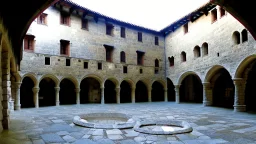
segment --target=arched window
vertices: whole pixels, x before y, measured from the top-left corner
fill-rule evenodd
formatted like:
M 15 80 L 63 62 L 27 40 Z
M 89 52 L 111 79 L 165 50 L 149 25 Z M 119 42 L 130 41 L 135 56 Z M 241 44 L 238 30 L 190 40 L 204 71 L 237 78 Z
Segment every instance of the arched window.
M 232 36 L 232 37 L 234 44 L 240 44 L 240 33 L 236 31 L 235 31 Z
M 206 42 L 202 44 L 202 52 L 203 56 L 209 55 L 208 54 L 208 42 L 207 44 Z
M 124 63 L 126 62 L 126 58 L 125 53 L 123 50 L 120 54 L 120 61 Z
M 198 58 L 199 57 L 201 56 L 200 47 L 199 46 L 195 46 L 194 49 L 194 57 Z
M 241 32 L 242 34 L 242 43 L 248 41 L 248 33 L 246 29 L 245 29 Z
M 181 53 L 181 62 L 186 62 L 186 54 L 183 50 Z
M 157 59 L 155 59 L 155 67 L 159 67 L 159 60 Z
M 174 66 L 174 57 L 172 56 L 173 57 L 168 57 L 169 63 L 170 68 L 171 67 Z

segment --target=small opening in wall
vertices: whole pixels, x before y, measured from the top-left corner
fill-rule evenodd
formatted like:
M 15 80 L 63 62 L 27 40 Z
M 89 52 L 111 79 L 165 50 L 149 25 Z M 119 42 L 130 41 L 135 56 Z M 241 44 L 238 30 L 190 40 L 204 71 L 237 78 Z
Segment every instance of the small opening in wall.
M 98 63 L 98 70 L 102 70 L 102 63 Z
M 70 59 L 66 59 L 66 66 L 70 66 Z
M 84 69 L 88 69 L 88 62 L 84 62 Z
M 218 58 L 220 55 L 218 52 L 217 54 Z
M 159 68 L 155 68 L 155 74 L 158 74 L 159 72 Z
M 50 57 L 45 57 L 45 65 L 50 65 Z
M 60 61 L 60 59 L 57 60 Z
M 78 60 L 78 62 L 81 62 L 81 60 Z
M 140 74 L 144 73 L 143 72 L 143 69 L 140 69 Z
M 127 66 L 123 66 L 123 73 L 127 73 Z

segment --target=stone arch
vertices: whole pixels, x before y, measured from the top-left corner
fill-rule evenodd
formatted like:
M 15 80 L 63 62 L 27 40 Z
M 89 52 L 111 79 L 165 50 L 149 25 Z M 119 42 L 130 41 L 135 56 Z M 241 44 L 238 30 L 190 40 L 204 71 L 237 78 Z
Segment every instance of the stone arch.
M 200 48 L 197 44 L 194 48 L 193 53 L 194 51 L 194 57 L 197 58 L 201 56 L 201 53 Z
M 235 45 L 240 44 L 240 33 L 238 31 L 234 31 L 236 32 L 233 32 L 232 37 L 233 42 Z
M 191 71 L 189 71 L 182 73 L 179 77 L 177 83 L 177 85 L 181 85 L 182 81 L 189 75 L 193 75 L 197 76 L 200 80 L 201 82 L 201 79 L 199 75 L 195 72 Z
M 167 85 L 165 80 L 161 79 L 156 79 L 158 80 L 154 80 L 151 85 L 152 86 L 154 82 L 158 82 L 162 85 L 164 89 L 167 89 Z
M 133 80 L 129 79 L 130 78 L 126 78 L 122 80 L 120 84 L 120 103 L 128 103 L 132 102 L 132 89 L 135 88 L 135 84 L 134 84 Z
M 70 77 L 66 77 L 68 78 L 62 78 L 60 81 L 59 88 L 60 86 L 59 97 L 59 101 L 60 105 L 72 104 L 76 104 L 76 95 L 75 90 L 77 87 L 77 86 L 74 82 Z
M 242 78 L 243 77 L 243 73 L 244 71 L 248 66 L 249 65 L 255 60 L 256 60 L 256 55 L 251 55 L 247 57 L 239 63 L 236 69 L 236 71 L 234 77 L 235 78 Z
M 226 68 L 220 65 L 215 65 L 211 67 L 207 72 L 204 79 L 204 82 L 210 82 L 211 78 L 216 74 L 216 72 L 222 68 L 226 69 Z
M 144 77 L 137 79 L 135 83 L 135 85 L 140 81 L 144 83 L 147 89 L 147 90 L 151 89 L 151 86 L 152 84 L 149 79 L 148 79 Z
M 35 74 L 33 73 L 28 73 L 24 74 L 21 78 L 21 83 L 25 77 L 27 77 L 31 78 L 34 83 L 35 87 L 38 87 L 39 85 L 39 83 L 37 79 Z
M 75 88 L 79 88 L 79 83 L 76 77 L 72 76 L 64 76 L 60 79 L 60 83 L 63 79 L 67 79 L 73 82 L 75 86 Z
M 108 77 L 110 78 L 106 78 L 104 82 L 104 83 L 108 80 L 112 81 L 115 85 L 117 89 L 118 88 L 120 87 L 119 81 L 115 78 L 113 77 Z
M 116 103 L 118 102 L 116 88 L 120 88 L 119 82 L 116 78 L 110 77 L 112 78 L 107 78 L 104 82 L 104 99 L 105 103 Z
M 138 80 L 136 83 L 135 97 L 135 101 L 138 102 L 148 102 L 149 98 L 148 100 L 148 93 L 149 89 L 151 92 L 151 87 L 147 86 L 149 85 L 147 84 L 145 78 L 144 80 L 142 79 L 143 80 Z
M 85 75 L 84 78 L 83 76 L 80 82 L 80 85 L 82 81 L 86 78 L 93 78 L 97 80 L 100 84 L 101 87 L 104 87 L 103 79 L 99 76 L 94 74 L 87 74 L 89 75 Z
M 163 101 L 165 100 L 164 96 L 164 92 L 166 88 L 167 90 L 166 82 L 163 80 L 160 79 L 153 81 L 151 87 L 152 87 L 151 94 L 152 96 L 151 97 L 152 101 Z
M 128 82 L 131 88 L 134 88 L 135 86 L 135 84 L 133 80 L 128 78 L 123 78 L 125 79 L 122 79 L 120 84 L 124 81 Z
M 39 84 L 41 81 L 42 80 L 45 78 L 49 78 L 51 79 L 55 82 L 55 86 L 58 87 L 59 87 L 60 80 L 59 82 L 59 80 L 55 75 L 51 74 L 45 74 L 44 76 L 43 74 L 39 80 Z

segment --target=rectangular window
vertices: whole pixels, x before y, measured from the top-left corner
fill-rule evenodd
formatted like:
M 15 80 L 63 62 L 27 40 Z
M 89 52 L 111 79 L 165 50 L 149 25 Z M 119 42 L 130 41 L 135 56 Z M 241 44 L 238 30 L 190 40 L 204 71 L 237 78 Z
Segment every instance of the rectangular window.
M 184 30 L 184 34 L 188 33 L 188 23 L 183 26 Z
M 111 24 L 106 24 L 106 35 L 108 35 L 113 36 L 114 26 Z
M 217 9 L 215 9 L 211 11 L 212 24 L 213 23 L 216 21 L 217 21 Z
M 84 62 L 84 69 L 88 69 L 88 62 Z
M 124 38 L 126 37 L 125 30 L 125 28 L 123 27 L 121 27 L 121 37 Z
M 50 65 L 50 57 L 45 57 L 45 65 Z
M 138 32 L 138 41 L 141 42 L 142 42 L 142 33 L 140 32 Z
M 144 52 L 137 51 L 137 65 L 143 65 L 144 61 Z
M 220 17 L 221 17 L 225 16 L 226 12 L 223 8 L 218 9 L 220 10 Z
M 155 37 L 155 45 L 159 45 L 159 38 L 157 37 Z
M 70 26 L 70 14 L 63 12 L 61 12 L 60 21 L 61 24 L 65 25 Z
M 66 66 L 70 66 L 71 65 L 70 60 L 71 59 L 66 59 Z
M 98 63 L 98 70 L 102 70 L 102 63 Z
M 123 66 L 123 73 L 127 73 L 127 66 Z
M 83 19 L 82 17 L 82 29 L 88 30 L 88 20 L 87 19 Z
M 108 62 L 112 62 L 113 52 L 113 46 L 105 45 L 104 45 L 106 52 L 106 61 Z
M 143 69 L 140 69 L 140 74 L 144 73 L 143 72 Z
M 34 47 L 35 39 L 34 41 L 35 36 L 31 35 L 26 35 L 24 39 L 24 50 L 27 51 L 34 51 Z
M 60 40 L 60 55 L 64 55 L 69 56 L 69 55 L 70 41 L 64 40 Z
M 40 24 L 47 25 L 47 14 L 43 13 L 42 14 L 41 13 L 37 19 L 37 23 Z

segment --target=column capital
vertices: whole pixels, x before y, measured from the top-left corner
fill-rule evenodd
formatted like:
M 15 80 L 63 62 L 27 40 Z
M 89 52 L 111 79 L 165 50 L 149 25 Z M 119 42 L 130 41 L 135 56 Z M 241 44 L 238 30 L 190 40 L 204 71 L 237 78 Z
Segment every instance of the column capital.
M 40 89 L 39 87 L 33 87 L 32 90 L 34 93 L 38 93 Z
M 16 88 L 20 88 L 20 87 L 22 83 L 23 82 L 14 82 L 14 83 L 16 87 Z
M 181 85 L 174 85 L 175 89 L 180 88 Z
M 233 79 L 234 85 L 239 85 L 244 83 L 245 82 L 243 78 L 235 78 Z
M 100 89 L 104 89 L 104 87 L 100 87 Z
M 78 93 L 80 92 L 80 88 L 75 88 L 75 92 Z
M 134 90 L 136 89 L 136 86 L 132 86 L 131 89 Z
M 168 88 L 165 88 L 162 90 L 167 91 L 168 91 Z
M 60 87 L 54 87 L 56 91 L 60 91 Z
M 151 85 L 149 88 L 148 86 L 148 91 L 151 91 L 152 89 Z
M 117 90 L 121 88 L 119 87 L 114 88 Z
M 211 85 L 211 83 L 209 82 L 204 82 L 202 83 L 204 88 L 209 88 Z

